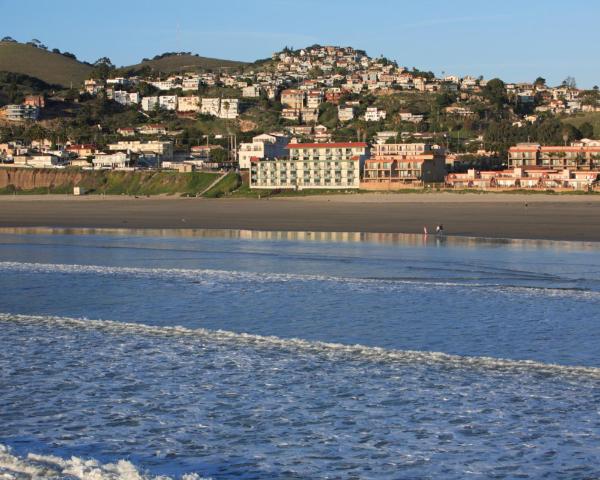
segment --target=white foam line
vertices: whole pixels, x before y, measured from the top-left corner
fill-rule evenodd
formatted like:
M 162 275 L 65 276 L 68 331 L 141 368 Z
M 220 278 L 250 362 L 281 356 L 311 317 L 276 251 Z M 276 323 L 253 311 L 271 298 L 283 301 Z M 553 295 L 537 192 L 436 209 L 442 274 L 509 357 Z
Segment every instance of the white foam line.
M 95 459 L 84 459 L 74 456 L 69 459 L 64 459 L 55 456 L 30 453 L 24 458 L 14 454 L 9 447 L 0 444 L 0 479 L 13 480 L 21 479 L 34 480 L 58 480 L 66 478 L 84 480 L 170 480 L 170 477 L 160 476 L 149 476 L 140 473 L 133 464 L 125 460 L 120 460 L 115 463 L 102 464 Z M 182 475 L 181 480 L 203 480 L 197 473 Z
M 403 350 L 394 350 L 357 344 L 353 345 L 306 340 L 295 338 L 286 339 L 274 336 L 266 336 L 228 331 L 224 330 L 192 329 L 180 326 L 155 326 L 106 320 L 97 320 L 50 316 L 36 316 L 0 313 L 0 321 L 27 324 L 36 323 L 76 329 L 91 329 L 121 333 L 125 332 L 144 335 L 188 337 L 196 338 L 209 342 L 235 346 L 247 346 L 259 349 L 275 349 L 314 355 L 325 356 L 334 361 L 341 358 L 348 358 L 376 362 L 385 362 L 428 364 L 457 369 L 472 368 L 511 372 L 518 371 L 529 371 L 557 375 L 587 376 L 600 379 L 600 368 L 596 367 L 558 365 L 526 360 L 513 360 L 500 358 L 454 355 L 438 352 Z
M 386 279 L 346 277 L 282 273 L 263 273 L 209 269 L 165 269 L 157 268 L 123 267 L 71 264 L 53 264 L 18 262 L 0 262 L 0 270 L 27 272 L 52 273 L 74 273 L 81 274 L 133 276 L 142 278 L 169 277 L 180 279 L 197 280 L 209 277 L 229 281 L 233 280 L 238 281 L 269 283 L 279 283 L 295 281 L 308 282 L 320 281 L 325 282 L 336 282 L 359 286 L 388 286 L 396 284 L 423 286 L 489 288 L 496 292 L 537 292 L 553 296 L 572 295 L 578 295 L 586 297 L 600 297 L 600 292 L 540 287 L 518 286 L 509 286 L 498 284 L 491 284 L 431 281 L 426 279 L 420 280 Z

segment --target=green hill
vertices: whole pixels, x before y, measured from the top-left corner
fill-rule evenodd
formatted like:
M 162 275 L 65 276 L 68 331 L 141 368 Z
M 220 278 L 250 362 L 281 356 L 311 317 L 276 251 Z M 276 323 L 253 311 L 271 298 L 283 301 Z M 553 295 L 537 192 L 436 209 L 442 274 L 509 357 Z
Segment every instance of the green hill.
M 87 77 L 92 67 L 71 58 L 26 44 L 11 42 L 0 42 L 0 71 L 19 73 L 40 79 L 49 84 L 58 85 L 69 87 L 72 81 L 74 86 L 79 86 Z
M 242 62 L 203 57 L 187 54 L 182 55 L 168 55 L 158 59 L 145 60 L 138 64 L 121 68 L 126 70 L 130 69 L 137 70 L 147 66 L 156 72 L 169 73 L 173 73 L 187 71 L 214 70 L 225 69 L 232 69 L 245 66 L 247 64 Z

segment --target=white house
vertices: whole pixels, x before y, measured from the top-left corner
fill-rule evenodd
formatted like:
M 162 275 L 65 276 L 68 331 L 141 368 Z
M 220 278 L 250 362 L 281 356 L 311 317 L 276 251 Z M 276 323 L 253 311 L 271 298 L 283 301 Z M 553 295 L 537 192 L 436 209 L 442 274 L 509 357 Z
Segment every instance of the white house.
M 244 143 L 240 143 L 238 149 L 238 160 L 240 169 L 249 169 L 251 165 L 251 158 L 255 157 L 260 159 L 269 158 L 284 158 L 287 154 L 286 146 L 289 144 L 289 137 L 280 133 L 273 133 L 258 135 L 252 138 L 252 142 Z
M 126 153 L 122 152 L 115 152 L 117 153 L 109 154 L 101 153 L 96 155 L 92 160 L 92 163 L 95 169 L 114 169 L 125 168 L 130 166 L 131 160 L 130 155 Z
M 178 101 L 178 97 L 175 95 L 169 95 L 167 96 L 160 96 L 159 99 L 159 104 L 160 108 L 171 111 L 175 111 L 177 108 Z
M 142 109 L 145 111 L 152 111 L 156 109 L 158 107 L 159 103 L 159 97 L 157 96 L 151 96 L 149 97 L 143 97 L 141 103 Z

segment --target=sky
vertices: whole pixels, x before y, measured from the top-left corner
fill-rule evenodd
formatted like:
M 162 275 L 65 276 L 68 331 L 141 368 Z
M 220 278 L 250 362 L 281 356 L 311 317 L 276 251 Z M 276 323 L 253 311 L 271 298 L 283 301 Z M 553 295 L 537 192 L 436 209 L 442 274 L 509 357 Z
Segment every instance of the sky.
M 483 75 L 486 79 L 497 77 L 509 82 L 533 81 L 539 76 L 545 77 L 550 85 L 559 84 L 568 76 L 574 77 L 580 87 L 590 88 L 600 84 L 600 63 L 596 57 L 600 36 L 600 30 L 596 25 L 600 16 L 600 2 L 596 0 L 477 0 L 229 0 L 225 1 L 191 0 L 162 1 L 150 0 L 105 0 L 93 3 L 71 0 L 0 0 L 0 37 L 10 36 L 21 42 L 36 38 L 49 47 L 72 52 L 80 59 L 92 62 L 106 55 L 118 66 L 136 64 L 143 58 L 169 51 L 189 51 L 203 56 L 246 61 L 267 57 L 286 46 L 299 48 L 314 44 L 348 46 L 366 50 L 373 57 L 383 56 L 397 61 L 399 65 L 433 71 L 437 75 Z

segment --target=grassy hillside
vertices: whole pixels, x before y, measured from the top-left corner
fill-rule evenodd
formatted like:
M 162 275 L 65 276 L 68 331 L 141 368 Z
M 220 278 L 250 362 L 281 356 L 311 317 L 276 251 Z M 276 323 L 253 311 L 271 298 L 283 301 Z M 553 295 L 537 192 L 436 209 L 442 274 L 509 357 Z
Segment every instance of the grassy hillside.
M 131 69 L 138 70 L 146 66 L 150 67 L 153 71 L 167 73 L 186 71 L 212 70 L 237 68 L 245 65 L 245 63 L 241 62 L 189 55 L 171 55 L 155 60 L 148 60 L 132 66 L 122 67 L 125 69 Z
M 220 174 L 216 173 L 196 172 L 189 173 L 144 171 L 84 171 L 77 169 L 35 169 L 1 168 L 0 173 L 0 194 L 43 194 L 48 193 L 67 194 L 72 193 L 74 185 L 83 187 L 88 194 L 125 195 L 184 195 L 195 196 L 204 191 Z
M 584 123 L 589 123 L 593 126 L 594 132 L 596 136 L 600 134 L 600 112 L 588 112 L 586 113 L 581 113 L 576 115 L 570 116 L 565 117 L 561 119 L 564 123 L 568 123 L 573 125 L 578 128 Z
M 69 87 L 72 81 L 74 86 L 79 86 L 86 78 L 92 67 L 67 57 L 28 45 L 10 42 L 0 42 L 0 71 L 19 73 L 40 79 L 47 83 Z

